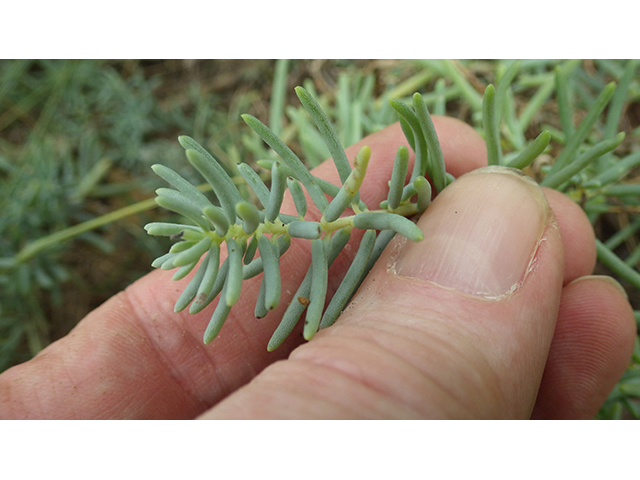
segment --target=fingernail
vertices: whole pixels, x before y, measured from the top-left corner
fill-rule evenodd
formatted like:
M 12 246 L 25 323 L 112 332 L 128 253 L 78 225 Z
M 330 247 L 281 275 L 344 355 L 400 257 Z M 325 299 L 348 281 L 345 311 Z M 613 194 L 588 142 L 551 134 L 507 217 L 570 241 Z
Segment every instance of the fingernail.
M 418 224 L 424 233 L 424 239 L 420 242 L 406 242 L 395 263 L 395 274 L 427 281 L 474 296 L 485 297 L 498 297 L 515 291 L 525 278 L 546 226 L 551 211 L 542 190 L 534 181 L 517 170 L 505 167 L 493 166 L 479 169 L 462 176 L 441 192 L 423 215 Z

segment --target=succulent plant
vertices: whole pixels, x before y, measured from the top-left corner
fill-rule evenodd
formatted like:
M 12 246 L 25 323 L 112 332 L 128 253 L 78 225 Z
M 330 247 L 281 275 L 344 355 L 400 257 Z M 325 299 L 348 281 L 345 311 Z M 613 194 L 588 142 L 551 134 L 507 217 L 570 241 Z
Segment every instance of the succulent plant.
M 311 241 L 311 262 L 306 273 L 285 312 L 268 345 L 269 351 L 277 348 L 292 331 L 305 312 L 303 336 L 309 341 L 318 330 L 333 324 L 390 240 L 398 233 L 414 241 L 420 241 L 424 235 L 410 218 L 425 212 L 434 196 L 455 179 L 445 169 L 443 154 L 426 104 L 419 92 L 413 95 L 411 104 L 391 100 L 408 143 L 415 155 L 413 170 L 408 176 L 409 152 L 405 146 L 398 147 L 389 184 L 387 199 L 376 206 L 365 205 L 358 193 L 366 173 L 371 152 L 369 146 L 362 147 L 356 156 L 352 167 L 333 127 L 315 99 L 303 87 L 296 87 L 296 94 L 316 126 L 331 155 L 342 184 L 338 186 L 314 176 L 296 154 L 268 127 L 252 115 L 242 115 L 244 120 L 278 156 L 278 160 L 259 163 L 272 171 L 269 187 L 247 163 L 237 164 L 238 171 L 257 198 L 261 209 L 244 198 L 229 175 L 214 157 L 192 138 L 185 136 L 178 137 L 188 160 L 208 182 L 217 199 L 216 205 L 194 186 L 174 171 L 162 165 L 153 165 L 153 170 L 175 188 L 158 188 L 156 203 L 185 217 L 190 223 L 150 223 L 144 227 L 150 235 L 164 235 L 176 241 L 167 253 L 156 259 L 152 266 L 166 270 L 177 269 L 172 279 L 182 279 L 196 268 L 195 274 L 174 305 L 176 313 L 188 307 L 191 314 L 199 313 L 218 296 L 218 302 L 204 335 L 204 342 L 209 343 L 217 336 L 234 304 L 238 301 L 243 281 L 262 274 L 262 281 L 255 308 L 255 317 L 262 318 L 281 303 L 282 297 L 279 263 L 294 238 Z M 483 124 L 489 163 L 522 169 L 532 163 L 547 147 L 551 136 L 545 131 L 521 151 L 507 160 L 502 155 L 499 138 L 499 91 L 489 84 L 483 98 Z M 565 147 L 542 183 L 557 188 L 569 181 L 589 164 L 620 144 L 625 134 L 606 140 L 576 155 L 592 125 L 588 117 Z M 344 278 L 325 309 L 329 267 L 349 241 L 353 229 L 364 230 L 357 252 Z M 597 118 L 615 90 L 615 84 L 610 84 L 597 101 L 590 116 Z M 298 216 L 284 214 L 280 211 L 286 189 L 290 191 Z M 322 214 L 320 221 L 306 220 L 308 198 Z M 226 244 L 227 258 L 220 263 L 221 244 Z

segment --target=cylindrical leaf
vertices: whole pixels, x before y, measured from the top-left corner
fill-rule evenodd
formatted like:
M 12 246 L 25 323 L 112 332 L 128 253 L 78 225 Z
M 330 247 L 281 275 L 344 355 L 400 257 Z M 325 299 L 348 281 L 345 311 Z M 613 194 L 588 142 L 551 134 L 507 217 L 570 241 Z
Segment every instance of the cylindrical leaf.
M 187 250 L 197 243 L 198 242 L 188 241 L 179 241 L 170 247 L 169 253 L 180 253 L 186 250 Z
M 203 233 L 201 229 L 192 225 L 179 224 L 159 222 L 153 222 L 145 225 L 145 229 L 149 235 L 158 236 L 173 236 L 183 238 L 186 232 L 199 235 L 198 239 L 192 238 L 195 240 L 201 240 Z
M 413 148 L 415 155 L 414 166 L 411 178 L 412 180 L 419 175 L 424 175 L 427 169 L 428 156 L 428 152 L 425 135 L 422 131 L 419 119 L 413 109 L 404 103 L 395 99 L 391 99 L 390 104 L 396 111 L 404 121 L 400 120 L 404 131 L 407 128 L 406 125 L 411 129 L 413 140 Z
M 206 196 L 188 181 L 186 180 L 176 172 L 168 167 L 158 164 L 151 167 L 155 173 L 176 188 L 186 196 L 200 209 L 202 209 L 207 206 L 211 205 L 211 203 Z
M 331 155 L 341 180 L 344 183 L 351 172 L 351 168 L 343 147 L 327 116 L 313 97 L 302 87 L 296 87 L 295 91 L 300 101 L 309 114 L 316 125 Z
M 209 226 L 203 215 L 201 210 L 184 195 L 176 190 L 160 188 L 156 190 L 157 195 L 155 202 L 160 206 L 168 210 L 170 210 L 187 218 L 201 228 L 206 231 L 210 230 Z
M 551 137 L 549 131 L 544 131 L 519 154 L 507 164 L 508 167 L 522 169 L 531 164 L 545 149 L 549 143 Z
M 321 224 L 317 222 L 307 221 L 293 221 L 287 225 L 289 235 L 293 237 L 299 238 L 310 239 L 316 239 L 321 236 L 322 232 Z
M 417 204 L 419 212 L 423 212 L 429 205 L 431 201 L 432 191 L 431 185 L 425 177 L 419 176 L 413 182 L 416 189 L 417 195 Z
M 427 166 L 428 170 L 427 172 L 434 184 L 436 191 L 439 192 L 445 187 L 445 174 L 446 172 L 443 155 L 436 131 L 427 108 L 420 94 L 417 93 L 413 95 L 414 107 L 425 141 L 428 152 Z M 420 174 L 424 176 L 426 171 L 421 171 Z M 419 175 L 411 175 L 416 178 Z
M 179 297 L 174 307 L 174 312 L 179 312 L 185 309 L 186 307 L 195 297 L 206 270 L 201 263 L 196 273 L 192 279 Z
M 220 237 L 224 237 L 227 233 L 229 228 L 230 220 L 224 212 L 220 208 L 213 206 L 203 208 L 203 212 L 206 216 L 213 224 L 215 226 L 216 232 Z M 235 214 L 233 218 L 235 220 Z
M 483 99 L 483 123 L 487 153 L 488 165 L 500 165 L 501 161 L 501 153 L 499 135 L 499 127 L 497 121 L 495 103 L 495 88 L 491 83 L 486 87 Z
M 219 253 L 220 255 L 220 247 L 216 244 L 211 246 L 207 255 L 203 261 L 203 265 L 205 269 L 204 275 L 195 297 L 194 304 L 202 304 L 206 302 L 206 300 L 213 289 L 218 274 L 220 262 Z
M 268 344 L 268 351 L 272 351 L 279 347 L 282 343 L 293 330 L 308 304 L 311 287 L 312 273 L 311 267 L 307 272 L 304 279 L 301 283 L 292 300 L 289 304 L 278 326 L 274 332 Z M 343 228 L 334 233 L 331 238 L 328 257 L 328 262 L 330 266 L 344 248 L 348 242 L 350 235 L 349 229 Z
M 311 274 L 312 278 L 311 283 L 311 288 L 303 333 L 304 339 L 309 340 L 314 336 L 318 329 L 324 307 L 326 296 L 328 281 L 328 260 L 325 252 L 324 241 L 321 239 L 312 240 L 311 250 L 312 254 Z
M 257 173 L 248 165 L 244 163 L 237 164 L 237 167 L 239 172 L 254 192 L 258 198 L 263 207 L 267 206 L 269 195 L 269 190 Z
M 224 299 L 229 307 L 233 306 L 239 298 L 241 290 L 241 286 L 243 278 L 242 250 L 234 239 L 232 238 L 227 240 L 227 245 L 229 265 L 229 270 L 227 280 L 224 288 L 226 292 Z
M 256 302 L 254 310 L 254 316 L 258 319 L 264 318 L 268 314 L 269 310 L 267 308 L 265 304 L 266 294 L 266 288 L 267 282 L 265 277 L 263 276 L 258 296 Z
M 188 249 L 180 253 L 173 259 L 173 263 L 174 267 L 179 267 L 190 264 L 199 259 L 204 253 L 208 251 L 211 245 L 212 241 L 211 237 L 206 237 Z
M 328 203 L 325 197 L 309 171 L 291 149 L 282 142 L 272 131 L 256 118 L 250 115 L 246 114 L 241 117 L 280 157 L 284 163 L 292 170 L 292 174 L 304 185 L 314 202 L 320 211 L 324 211 Z
M 572 159 L 582 143 L 586 138 L 589 132 L 598 119 L 608 103 L 616 89 L 616 84 L 612 82 L 608 84 L 591 106 L 587 114 L 578 127 L 568 140 L 565 146 L 558 156 L 549 174 L 554 173 L 566 166 Z
M 172 277 L 172 280 L 176 281 L 180 280 L 190 273 L 193 268 L 197 265 L 197 260 L 192 263 L 181 267 L 176 271 Z
M 291 177 L 287 177 L 287 184 L 296 208 L 299 218 L 303 219 L 306 215 L 307 207 L 306 199 L 302 188 L 297 180 Z
M 211 160 L 205 155 L 197 150 L 187 149 L 186 155 L 190 163 L 195 167 L 211 186 L 219 201 L 221 207 L 229 219 L 235 219 L 235 204 L 243 200 L 230 178 L 222 168 L 215 160 Z
M 227 257 L 220 266 L 214 283 L 205 300 L 199 299 L 191 304 L 189 311 L 190 314 L 195 314 L 200 312 L 216 298 L 220 294 L 225 284 L 229 268 L 229 262 Z M 221 296 L 220 302 L 224 303 L 224 296 Z
M 248 243 L 245 252 L 243 259 L 243 264 L 247 265 L 253 260 L 257 249 L 257 237 L 254 235 Z
M 269 199 L 265 211 L 265 220 L 271 222 L 275 220 L 280 212 L 280 210 L 286 188 L 286 178 L 280 171 L 278 163 L 273 163 L 272 170 L 271 189 Z
M 320 328 L 325 328 L 331 326 L 335 321 L 359 285 L 366 270 L 367 264 L 375 243 L 376 237 L 376 230 L 367 230 L 361 240 L 357 253 L 344 278 L 340 285 L 334 294 L 322 317 Z
M 213 313 L 209 323 L 205 331 L 203 338 L 203 343 L 208 344 L 217 336 L 220 331 L 230 312 L 231 308 L 224 300 L 228 290 L 229 282 L 229 278 L 227 278 L 221 293 L 221 297 Z
M 258 240 L 258 247 L 263 263 L 265 294 L 264 302 L 265 308 L 269 311 L 277 307 L 280 301 L 281 289 L 281 284 L 279 262 L 277 248 L 266 236 L 262 235 Z
M 408 154 L 408 149 L 404 146 L 400 146 L 397 151 L 395 159 L 391 178 L 389 186 L 388 201 L 388 208 L 392 210 L 396 209 L 399 205 L 402 198 L 402 193 L 404 188 L 408 166 L 409 155 Z
M 236 204 L 235 208 L 237 216 L 243 220 L 243 228 L 244 232 L 248 234 L 252 234 L 258 227 L 260 223 L 260 217 L 259 212 L 255 206 L 249 202 L 245 201 Z
M 233 205 L 242 200 L 242 198 L 231 178 L 224 169 L 219 161 L 215 158 L 203 147 L 199 143 L 189 136 L 184 135 L 178 137 L 178 141 L 185 150 L 191 149 L 196 151 L 203 156 L 206 164 L 207 175 L 217 179 L 215 183 L 220 186 L 223 191 L 231 197 L 230 203 Z M 214 192 L 222 204 L 222 199 L 218 193 L 217 188 L 214 188 Z M 212 187 L 214 187 L 206 176 L 205 177 Z
M 370 147 L 366 146 L 361 148 L 355 159 L 354 168 L 344 184 L 324 212 L 324 219 L 328 222 L 333 222 L 338 218 L 351 203 L 360 188 L 366 172 L 371 152 Z
M 176 255 L 177 254 L 173 253 L 169 252 L 169 253 L 164 254 L 157 258 L 152 262 L 151 266 L 155 268 L 161 268 L 163 264 L 169 260 L 173 259 Z
M 373 212 L 363 212 L 354 216 L 354 227 L 362 229 L 369 229 L 384 230 L 391 229 L 413 241 L 419 241 L 423 239 L 423 234 L 419 227 L 411 221 L 404 217 L 393 213 Z

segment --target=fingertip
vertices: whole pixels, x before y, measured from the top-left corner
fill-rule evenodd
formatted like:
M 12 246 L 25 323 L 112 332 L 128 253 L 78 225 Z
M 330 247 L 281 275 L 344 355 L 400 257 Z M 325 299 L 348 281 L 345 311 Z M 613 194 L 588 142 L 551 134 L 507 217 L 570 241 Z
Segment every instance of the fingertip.
M 547 363 L 532 418 L 541 419 L 592 419 L 628 366 L 633 351 L 636 334 L 636 325 L 632 309 L 619 284 L 609 277 L 589 275 L 578 278 L 564 287 L 558 315 L 558 320 Z

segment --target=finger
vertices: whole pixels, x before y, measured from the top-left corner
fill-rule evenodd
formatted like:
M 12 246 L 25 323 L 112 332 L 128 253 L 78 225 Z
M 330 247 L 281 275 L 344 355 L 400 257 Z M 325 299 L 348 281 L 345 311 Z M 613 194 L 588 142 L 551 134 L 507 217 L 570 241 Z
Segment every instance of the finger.
M 558 316 L 558 322 L 532 418 L 541 419 L 589 419 L 593 418 L 627 367 L 634 347 L 636 328 L 633 313 L 622 287 L 609 277 L 585 276 L 575 280 L 564 288 Z
M 287 361 L 276 363 L 206 414 L 206 418 L 528 418 L 533 408 L 553 334 L 563 279 L 563 248 L 559 230 L 541 189 L 534 183 L 503 169 L 480 170 L 460 178 L 438 196 L 419 222 L 426 238 L 420 243 L 398 241 L 387 250 L 340 319 L 331 329 L 324 330 L 311 342 L 296 349 Z
M 532 418 L 593 418 L 615 384 L 627 367 L 635 339 L 635 323 L 628 300 L 620 291 L 620 286 L 610 277 L 590 277 L 596 263 L 595 235 L 588 219 L 581 208 L 565 195 L 555 190 L 543 188 L 560 227 L 565 254 L 564 286 L 556 328 L 534 412 Z
M 543 188 L 543 190 L 560 226 L 565 254 L 565 270 L 563 284 L 566 285 L 577 278 L 592 274 L 596 261 L 595 234 L 588 218 L 584 212 L 577 204 L 564 194 L 556 190 Z
M 169 272 L 155 271 L 141 279 L 88 315 L 68 336 L 49 346 L 31 361 L 13 368 L 0 375 L 0 417 L 9 418 L 193 418 L 251 379 L 267 365 L 284 357 L 303 340 L 293 335 L 275 352 L 267 353 L 265 347 L 278 322 L 279 309 L 259 322 L 253 317 L 253 309 L 259 288 L 260 278 L 244 283 L 240 303 L 235 306 L 219 337 L 209 346 L 202 345 L 202 336 L 214 305 L 197 315 L 173 314 L 173 305 L 189 279 L 172 283 Z M 483 140 L 471 127 L 459 121 L 443 118 L 433 118 L 447 163 L 454 173 L 486 163 Z M 365 139 L 372 149 L 369 172 L 370 180 L 362 189 L 363 199 L 381 201 L 397 147 L 405 141 L 398 124 Z M 283 291 L 295 291 L 304 271 L 299 265 L 308 265 L 308 251 L 305 242 L 292 246 L 282 260 Z M 326 162 L 313 172 L 337 184 L 337 175 L 330 162 Z M 348 256 L 354 253 L 347 251 L 332 273 L 339 277 L 349 263 Z M 348 149 L 349 158 L 353 159 L 360 145 Z

